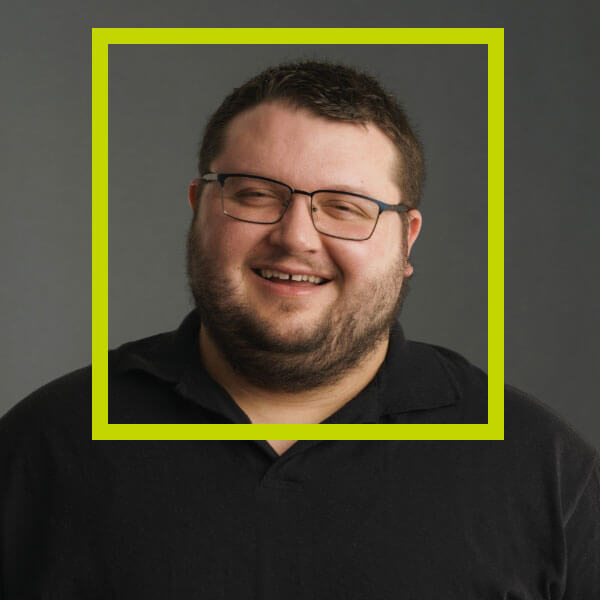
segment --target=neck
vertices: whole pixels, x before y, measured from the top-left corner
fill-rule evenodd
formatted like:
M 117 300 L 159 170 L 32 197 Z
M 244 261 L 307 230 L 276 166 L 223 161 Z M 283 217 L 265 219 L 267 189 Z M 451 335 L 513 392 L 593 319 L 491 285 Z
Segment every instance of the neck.
M 200 349 L 203 364 L 209 375 L 223 387 L 246 414 L 252 423 L 271 424 L 319 423 L 331 415 L 353 398 L 372 380 L 383 362 L 388 348 L 388 336 L 379 341 L 360 363 L 346 373 L 334 383 L 313 389 L 300 390 L 292 392 L 279 392 L 255 386 L 242 378 L 225 359 L 205 328 L 201 326 L 199 339 Z

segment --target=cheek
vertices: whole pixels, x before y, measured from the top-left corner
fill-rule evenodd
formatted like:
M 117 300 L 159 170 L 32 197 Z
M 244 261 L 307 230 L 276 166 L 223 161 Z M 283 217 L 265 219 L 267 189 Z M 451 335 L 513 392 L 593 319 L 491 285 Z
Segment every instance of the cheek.
M 331 245 L 329 251 L 330 255 L 338 267 L 345 282 L 360 285 L 367 281 L 373 281 L 389 275 L 391 269 L 395 269 L 401 257 L 400 237 L 393 239 L 384 236 L 380 238 L 375 237 L 363 242 L 343 242 L 339 244 L 335 243 Z
M 221 214 L 212 214 L 200 215 L 196 225 L 205 252 L 217 264 L 223 268 L 238 269 L 247 259 L 258 242 L 257 230 L 252 225 L 236 221 Z
M 328 253 L 340 272 L 343 281 L 350 283 L 360 282 L 372 271 L 372 257 L 370 249 L 360 242 L 356 242 L 332 240 L 328 245 Z

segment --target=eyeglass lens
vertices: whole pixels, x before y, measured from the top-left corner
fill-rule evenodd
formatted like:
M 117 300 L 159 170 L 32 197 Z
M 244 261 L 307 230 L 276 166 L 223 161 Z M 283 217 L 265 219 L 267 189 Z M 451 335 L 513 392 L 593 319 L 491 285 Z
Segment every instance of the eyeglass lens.
M 230 176 L 225 179 L 222 191 L 224 212 L 231 217 L 245 221 L 265 224 L 278 222 L 291 200 L 291 190 L 282 184 L 241 176 Z M 369 238 L 377 221 L 379 210 L 376 202 L 341 192 L 317 192 L 312 199 L 312 217 L 315 228 L 322 233 L 342 238 L 358 240 Z

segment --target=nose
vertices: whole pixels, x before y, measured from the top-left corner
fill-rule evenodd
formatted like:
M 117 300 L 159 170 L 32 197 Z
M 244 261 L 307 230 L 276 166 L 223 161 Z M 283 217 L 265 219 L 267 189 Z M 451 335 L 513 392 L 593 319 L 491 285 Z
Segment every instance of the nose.
M 314 252 L 321 246 L 321 239 L 319 234 L 314 227 L 311 215 L 311 200 L 309 195 L 302 192 L 295 192 L 285 213 L 281 220 L 275 226 L 269 237 L 271 242 L 284 248 L 290 253 L 299 252 Z

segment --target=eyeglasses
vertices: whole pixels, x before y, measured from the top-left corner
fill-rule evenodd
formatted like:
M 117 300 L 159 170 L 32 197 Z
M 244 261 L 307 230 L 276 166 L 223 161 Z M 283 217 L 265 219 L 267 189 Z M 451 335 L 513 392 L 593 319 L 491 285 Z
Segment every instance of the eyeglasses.
M 226 174 L 206 173 L 200 178 L 206 182 L 218 182 L 221 186 L 222 209 L 224 214 L 239 221 L 261 224 L 274 224 L 281 220 L 290 204 L 294 194 L 308 195 L 311 200 L 311 216 L 314 227 L 319 233 L 336 238 L 348 240 L 361 241 L 369 239 L 373 234 L 380 215 L 383 211 L 390 210 L 400 213 L 407 212 L 410 208 L 401 204 L 388 204 L 361 194 L 331 190 L 318 190 L 311 192 L 297 190 L 286 184 L 266 177 L 242 174 Z

